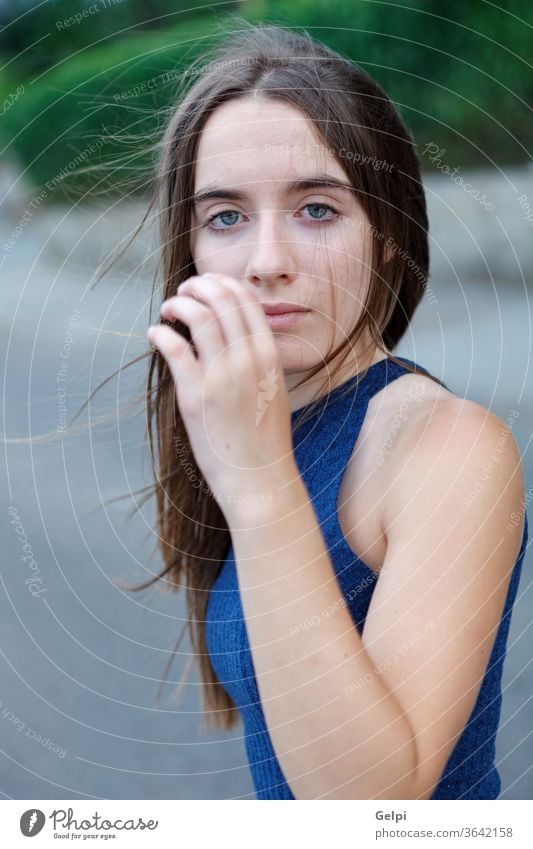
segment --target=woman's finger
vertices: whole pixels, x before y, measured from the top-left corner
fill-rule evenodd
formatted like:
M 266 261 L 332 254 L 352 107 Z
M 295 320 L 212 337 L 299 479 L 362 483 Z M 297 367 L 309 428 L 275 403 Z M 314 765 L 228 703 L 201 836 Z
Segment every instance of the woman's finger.
M 255 293 L 235 279 L 231 277 L 221 276 L 223 281 L 224 285 L 229 287 L 234 293 L 236 298 L 241 305 L 243 315 L 249 329 L 251 335 L 266 335 L 269 337 L 273 337 L 271 328 L 267 320 L 259 299 Z
M 222 352 L 226 346 L 226 341 L 215 312 L 209 307 L 197 299 L 186 294 L 179 294 L 164 302 L 159 311 L 164 319 L 173 319 L 177 318 L 188 326 L 199 355 L 200 360 L 207 368 Z
M 193 296 L 208 306 L 216 315 L 222 329 L 226 344 L 232 353 L 244 357 L 249 357 L 252 334 L 242 310 L 242 306 L 233 289 L 224 282 L 229 279 L 216 274 L 206 274 L 190 278 L 180 285 L 178 291 L 184 294 Z
M 158 324 L 149 327 L 147 333 L 148 340 L 158 348 L 168 365 L 177 389 L 186 396 L 193 397 L 194 392 L 201 391 L 202 381 L 202 370 L 194 354 L 191 346 L 184 337 L 166 325 Z

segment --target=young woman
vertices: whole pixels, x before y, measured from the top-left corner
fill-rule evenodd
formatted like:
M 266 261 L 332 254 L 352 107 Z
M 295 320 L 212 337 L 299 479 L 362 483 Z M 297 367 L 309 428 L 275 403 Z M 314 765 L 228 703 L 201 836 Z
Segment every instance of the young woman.
M 523 475 L 518 448 L 505 423 L 485 408 L 456 395 L 416 362 L 391 355 L 424 293 L 428 272 L 428 243 L 425 201 L 414 143 L 386 93 L 358 67 L 307 36 L 269 25 L 256 25 L 227 39 L 178 104 L 166 131 L 159 171 L 164 287 L 159 322 L 147 331 L 153 349 L 148 384 L 150 442 L 157 454 L 158 531 L 165 567 L 160 576 L 186 588 L 190 631 L 203 682 L 205 714 L 214 726 L 230 728 L 241 714 L 256 796 L 265 799 L 388 799 L 497 798 L 501 786 L 493 752 L 501 705 L 500 683 L 509 624 L 527 538 Z

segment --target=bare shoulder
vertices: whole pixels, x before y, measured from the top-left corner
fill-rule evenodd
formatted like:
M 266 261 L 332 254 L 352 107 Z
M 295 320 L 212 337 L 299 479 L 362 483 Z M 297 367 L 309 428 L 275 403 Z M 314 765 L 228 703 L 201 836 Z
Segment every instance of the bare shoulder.
M 520 453 L 512 432 L 517 411 L 512 411 L 505 421 L 477 403 L 461 397 L 443 387 L 425 375 L 405 374 L 386 386 L 372 397 L 340 488 L 338 510 L 341 529 L 352 550 L 374 571 L 380 572 L 390 543 L 394 536 L 397 545 L 400 535 L 407 540 L 432 522 L 428 518 L 433 510 L 433 522 L 441 522 L 437 534 L 442 532 L 442 510 L 452 522 L 458 522 L 467 535 L 475 525 L 498 513 L 498 522 L 489 520 L 485 526 L 487 536 L 505 533 L 517 547 L 520 543 L 522 527 L 507 532 L 508 514 L 523 512 L 524 479 Z
M 382 518 L 385 535 L 397 518 L 399 509 L 407 517 L 410 505 L 430 504 L 432 500 L 446 498 L 450 507 L 455 504 L 458 510 L 478 516 L 485 511 L 510 511 L 518 506 L 524 491 L 524 476 L 520 451 L 513 434 L 513 427 L 519 412 L 511 411 L 505 420 L 479 404 L 443 389 L 428 378 L 410 374 L 405 381 L 415 386 L 414 380 L 433 384 L 416 400 L 404 405 L 404 413 L 399 427 L 391 409 L 385 417 L 389 430 L 395 437 L 390 441 L 386 435 L 376 458 L 384 494 L 382 505 Z M 397 407 L 400 395 L 392 405 L 392 394 L 386 403 Z M 449 494 L 453 491 L 457 500 L 449 500 Z M 479 502 L 476 510 L 472 510 L 475 502 Z

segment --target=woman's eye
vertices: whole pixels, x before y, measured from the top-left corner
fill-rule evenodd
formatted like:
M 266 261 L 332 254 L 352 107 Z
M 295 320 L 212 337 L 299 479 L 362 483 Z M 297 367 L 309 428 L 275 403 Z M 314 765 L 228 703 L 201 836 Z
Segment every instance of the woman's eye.
M 323 216 L 315 218 L 313 214 L 311 216 L 311 220 L 322 221 L 328 221 L 333 220 L 337 217 L 338 213 L 334 208 L 327 204 L 323 203 L 316 202 L 308 204 L 304 208 L 308 209 L 323 210 L 327 210 L 332 214 L 327 218 Z
M 232 225 L 236 223 L 234 219 L 229 225 L 230 226 L 214 227 L 212 226 L 213 222 L 224 217 L 230 216 L 238 216 L 241 214 L 234 210 L 222 210 L 224 211 L 215 214 L 209 218 L 207 222 L 204 226 L 210 229 L 215 230 L 225 230 L 230 229 Z M 225 224 L 229 223 L 227 221 L 226 220 Z

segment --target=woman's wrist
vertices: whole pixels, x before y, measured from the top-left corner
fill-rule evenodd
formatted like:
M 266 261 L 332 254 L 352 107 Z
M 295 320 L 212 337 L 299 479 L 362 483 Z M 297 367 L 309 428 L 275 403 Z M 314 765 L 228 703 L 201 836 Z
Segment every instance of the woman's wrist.
M 307 498 L 307 492 L 294 457 L 292 456 L 275 468 L 270 468 L 268 472 L 254 476 L 254 487 L 244 492 L 237 487 L 234 493 L 228 492 L 228 487 L 219 502 L 227 520 L 230 530 L 251 530 L 276 521 L 279 517 L 286 517 L 290 511 L 300 503 L 302 498 Z

